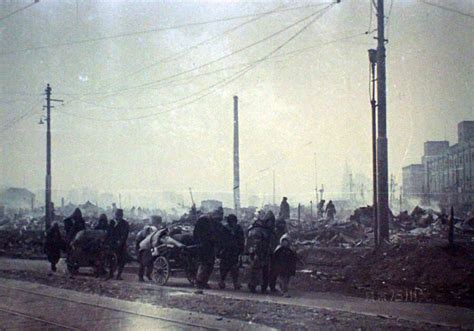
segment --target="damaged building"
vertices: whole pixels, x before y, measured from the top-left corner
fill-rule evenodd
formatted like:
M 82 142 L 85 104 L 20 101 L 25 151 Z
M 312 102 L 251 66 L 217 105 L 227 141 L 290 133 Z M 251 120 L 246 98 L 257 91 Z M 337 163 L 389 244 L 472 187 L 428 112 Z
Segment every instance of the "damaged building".
M 470 209 L 474 200 L 474 121 L 463 121 L 458 124 L 458 142 L 450 147 L 448 141 L 429 141 L 424 143 L 424 153 L 421 164 L 413 164 L 403 168 L 403 177 L 404 197 L 405 201 L 414 198 L 427 205 L 437 205 L 446 208 L 452 205 L 462 209 Z

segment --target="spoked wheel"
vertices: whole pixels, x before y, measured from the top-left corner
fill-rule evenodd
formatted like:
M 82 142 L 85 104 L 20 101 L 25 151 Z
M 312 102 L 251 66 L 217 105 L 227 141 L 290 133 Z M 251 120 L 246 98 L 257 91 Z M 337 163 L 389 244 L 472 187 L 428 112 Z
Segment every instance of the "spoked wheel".
M 169 262 L 165 257 L 161 256 L 158 256 L 154 262 L 153 269 L 153 280 L 158 284 L 162 286 L 166 284 L 170 276 L 171 271 Z

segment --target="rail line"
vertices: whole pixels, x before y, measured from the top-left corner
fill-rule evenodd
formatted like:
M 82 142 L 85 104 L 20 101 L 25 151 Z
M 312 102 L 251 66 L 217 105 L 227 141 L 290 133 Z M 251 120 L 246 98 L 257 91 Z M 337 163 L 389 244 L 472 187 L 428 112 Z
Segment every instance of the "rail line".
M 166 322 L 188 326 L 195 328 L 199 328 L 209 330 L 218 330 L 217 328 L 213 328 L 202 324 L 181 321 L 171 318 L 159 317 L 144 313 L 139 313 L 117 308 L 109 307 L 104 305 L 89 303 L 81 301 L 78 301 L 62 297 L 26 290 L 18 287 L 14 287 L 2 285 L 0 285 L 0 288 L 17 291 L 29 294 L 53 299 L 77 304 L 102 309 L 124 313 L 131 315 L 143 317 L 156 320 L 160 320 Z M 63 325 L 59 323 L 49 321 L 16 311 L 11 311 L 4 308 L 0 308 L 0 310 L 4 311 L 9 313 L 18 315 L 37 320 L 42 322 L 52 324 L 69 329 L 74 330 L 81 330 L 70 326 Z
M 57 326 L 65 329 L 72 330 L 80 330 L 80 329 L 62 324 L 60 323 L 50 321 L 37 317 L 27 314 L 12 310 L 4 308 L 0 308 L 0 311 L 5 312 L 9 314 L 20 316 L 29 319 L 41 322 L 47 324 Z

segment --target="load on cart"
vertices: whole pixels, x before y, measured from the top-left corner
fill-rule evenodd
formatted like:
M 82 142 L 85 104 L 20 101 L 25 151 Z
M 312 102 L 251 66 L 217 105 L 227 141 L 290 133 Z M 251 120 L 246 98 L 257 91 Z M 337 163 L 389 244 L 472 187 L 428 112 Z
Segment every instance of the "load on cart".
M 104 273 L 106 267 L 112 267 L 116 264 L 117 258 L 115 254 L 107 240 L 107 231 L 101 230 L 82 230 L 77 233 L 71 242 L 66 257 L 66 263 L 68 271 L 73 275 L 77 273 L 81 267 L 92 267 L 95 275 L 98 276 Z
M 159 285 L 165 285 L 168 281 L 170 276 L 179 272 L 184 272 L 189 282 L 193 285 L 195 284 L 197 269 L 197 246 L 191 234 L 183 233 L 180 230 L 164 228 L 155 231 L 147 236 L 139 245 L 139 250 L 142 252 L 144 261 L 140 262 L 152 268 L 151 278 Z

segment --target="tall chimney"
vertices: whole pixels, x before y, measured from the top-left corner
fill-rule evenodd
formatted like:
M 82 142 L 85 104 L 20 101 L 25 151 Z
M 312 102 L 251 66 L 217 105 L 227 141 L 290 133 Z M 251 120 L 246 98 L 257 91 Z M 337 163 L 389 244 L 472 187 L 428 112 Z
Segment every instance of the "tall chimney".
M 238 115 L 238 96 L 234 96 L 234 185 L 233 189 L 234 197 L 234 207 L 237 217 L 240 218 L 240 181 L 239 158 L 239 138 Z

